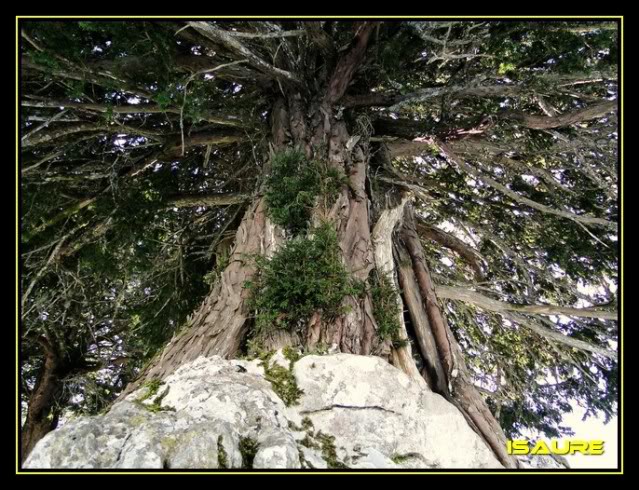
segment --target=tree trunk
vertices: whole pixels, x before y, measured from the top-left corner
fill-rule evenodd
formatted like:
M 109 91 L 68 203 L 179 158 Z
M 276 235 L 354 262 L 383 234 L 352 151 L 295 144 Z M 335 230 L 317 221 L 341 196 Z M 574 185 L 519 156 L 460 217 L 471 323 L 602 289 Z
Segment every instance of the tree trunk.
M 338 61 L 323 93 L 312 95 L 286 84 L 279 87 L 283 95 L 274 102 L 271 112 L 271 144 L 275 151 L 287 147 L 297 147 L 309 158 L 323 162 L 345 174 L 348 181 L 329 210 L 316 205 L 312 221 L 330 221 L 337 232 L 343 263 L 352 278 L 365 282 L 374 268 L 389 276 L 398 293 L 399 312 L 407 308 L 418 349 L 414 354 L 409 342 L 393 347 L 390 340 L 383 340 L 379 337 L 370 293 L 344 298 L 345 313 L 329 320 L 316 313 L 301 334 L 280 330 L 261 340 L 262 348 L 273 349 L 289 345 L 311 349 L 320 343 L 345 353 L 381 356 L 430 389 L 440 394 L 456 405 L 505 466 L 512 467 L 516 464 L 505 452 L 505 436 L 481 397 L 471 383 L 458 345 L 449 329 L 437 300 L 409 204 L 409 195 L 402 195 L 394 204 L 390 198 L 374 217 L 367 175 L 370 157 L 369 134 L 351 134 L 337 107 L 363 55 L 374 24 L 362 23 L 350 47 Z M 248 291 L 242 287 L 257 271 L 248 256 L 258 254 L 269 257 L 287 239 L 286 234 L 269 220 L 265 200 L 258 195 L 249 207 L 238 229 L 229 263 L 217 283 L 181 332 L 172 340 L 135 383 L 129 385 L 122 395 L 132 392 L 146 379 L 164 378 L 181 365 L 198 357 L 218 355 L 227 358 L 237 355 L 251 325 L 250 313 L 247 309 Z M 408 340 L 409 332 L 402 313 L 400 320 L 399 340 Z M 416 355 L 424 366 L 420 371 L 415 362 Z
M 375 266 L 374 248 L 371 235 L 370 201 L 366 192 L 366 173 L 368 166 L 368 147 L 363 143 L 350 147 L 351 137 L 344 122 L 331 115 L 332 108 L 318 98 L 305 106 L 299 93 L 294 93 L 285 100 L 281 99 L 274 104 L 271 121 L 272 146 L 276 150 L 289 146 L 300 148 L 309 156 L 317 160 L 322 159 L 346 174 L 349 181 L 329 210 L 317 208 L 313 220 L 329 219 L 335 226 L 346 269 L 354 279 L 366 281 L 370 272 Z M 249 257 L 256 255 L 270 256 L 285 239 L 285 232 L 270 221 L 263 197 L 257 197 L 246 213 L 236 233 L 234 248 L 227 267 L 214 287 L 189 321 L 187 327 L 170 342 L 159 357 L 155 359 L 138 381 L 129 385 L 122 394 L 130 393 L 145 379 L 164 378 L 182 364 L 203 356 L 218 355 L 229 358 L 237 354 L 247 332 L 250 321 L 246 305 L 248 293 L 242 286 L 255 274 L 255 267 Z M 370 295 L 361 298 L 347 297 L 344 303 L 348 312 L 328 322 L 317 315 L 313 317 L 303 338 L 281 331 L 263 340 L 265 348 L 277 348 L 287 345 L 301 345 L 311 348 L 319 343 L 336 346 L 341 352 L 366 355 L 374 353 L 390 357 L 390 345 L 379 341 L 375 336 L 376 327 Z
M 455 404 L 466 417 L 469 423 L 491 448 L 501 463 L 508 468 L 517 468 L 517 460 L 506 452 L 506 437 L 497 421 L 473 384 L 465 363 L 462 351 L 450 329 L 438 301 L 419 237 L 415 229 L 415 218 L 412 210 L 408 209 L 401 235 L 401 239 L 411 260 L 412 267 L 428 318 L 428 326 L 432 335 L 428 335 L 430 343 L 434 340 L 439 359 L 430 362 L 442 365 L 432 368 L 437 374 L 438 385 L 436 391 Z M 441 376 L 447 381 L 445 387 Z

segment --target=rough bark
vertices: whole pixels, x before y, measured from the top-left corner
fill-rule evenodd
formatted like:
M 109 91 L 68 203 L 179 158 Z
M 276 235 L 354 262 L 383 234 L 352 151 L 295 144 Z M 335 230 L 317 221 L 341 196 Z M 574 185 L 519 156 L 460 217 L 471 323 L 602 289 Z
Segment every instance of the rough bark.
M 240 57 L 248 60 L 249 64 L 264 74 L 289 82 L 299 83 L 299 79 L 294 74 L 276 67 L 266 62 L 247 48 L 226 30 L 217 27 L 207 22 L 201 21 L 191 22 L 188 24 L 207 38 L 222 45 L 229 50 Z
M 365 54 L 370 36 L 377 23 L 364 21 L 359 25 L 354 39 L 351 44 L 351 48 L 339 60 L 329 82 L 325 100 L 330 105 L 335 104 L 344 94 L 356 70 L 359 66 Z
M 424 364 L 421 373 L 431 390 L 448 397 L 447 377 L 444 370 L 435 340 L 417 281 L 409 253 L 404 244 L 396 244 L 396 251 L 398 262 L 398 274 L 399 282 L 403 295 L 403 299 L 409 314 L 421 356 Z
M 415 219 L 412 209 L 408 209 L 401 235 L 401 239 L 405 245 L 411 260 L 416 279 L 432 333 L 447 381 L 447 390 L 443 395 L 456 404 L 468 419 L 470 424 L 482 437 L 505 467 L 510 468 L 518 467 L 516 460 L 506 452 L 506 437 L 497 421 L 490 411 L 478 390 L 474 386 L 465 364 L 462 352 L 446 321 L 438 300 L 419 238 L 415 229 Z
M 521 125 L 531 129 L 549 129 L 562 127 L 603 117 L 617 108 L 618 102 L 614 100 L 612 101 L 606 101 L 595 104 L 585 108 L 552 117 L 531 115 L 523 113 L 511 113 L 506 116 L 520 123 Z
M 455 252 L 471 266 L 475 273 L 476 278 L 480 281 L 485 277 L 481 265 L 483 259 L 476 250 L 456 237 L 437 228 L 429 225 L 418 223 L 417 230 L 422 237 L 430 239 Z
M 438 296 L 443 299 L 450 299 L 464 301 L 481 307 L 488 310 L 498 312 L 510 311 L 528 314 L 549 315 L 561 315 L 585 318 L 596 318 L 612 320 L 618 320 L 618 312 L 605 310 L 594 308 L 576 308 L 542 304 L 532 305 L 525 305 L 513 304 L 496 300 L 466 288 L 446 286 L 437 286 L 437 292 Z
M 259 197 L 250 207 L 243 219 L 236 234 L 234 249 L 227 266 L 216 284 L 181 332 L 167 345 L 163 351 L 149 366 L 138 380 L 128 385 L 121 396 L 125 395 L 138 387 L 143 380 L 158 378 L 162 379 L 167 376 L 183 363 L 193 360 L 200 356 L 210 356 L 217 355 L 228 358 L 236 354 L 247 328 L 248 313 L 245 307 L 247 292 L 243 286 L 255 274 L 255 267 L 250 257 L 256 254 L 268 256 L 283 238 L 276 230 L 266 215 L 264 199 Z
M 373 24 L 362 23 L 350 47 L 343 55 L 329 81 L 325 94 L 309 100 L 295 89 L 288 89 L 284 96 L 275 100 L 271 117 L 271 136 L 273 150 L 293 145 L 303 149 L 307 155 L 328 160 L 329 164 L 345 172 L 350 182 L 328 214 L 335 220 L 345 265 L 354 277 L 364 281 L 375 264 L 370 229 L 369 204 L 365 189 L 368 154 L 364 145 L 349 146 L 350 137 L 345 122 L 338 120 L 332 115 L 334 102 L 341 97 L 363 57 Z M 235 246 L 228 266 L 223 272 L 220 279 L 181 333 L 176 336 L 136 382 L 127 387 L 125 393 L 131 392 L 144 379 L 165 377 L 181 364 L 202 355 L 230 357 L 236 354 L 247 332 L 249 315 L 245 303 L 248 292 L 242 287 L 256 272 L 248 257 L 256 254 L 268 256 L 285 237 L 269 220 L 264 200 L 258 197 L 244 216 L 237 233 Z M 374 346 L 375 325 L 370 296 L 361 299 L 350 297 L 344 300 L 350 312 L 327 323 L 316 315 L 309 325 L 306 342 L 310 347 L 317 341 L 337 345 L 340 351 L 359 354 L 370 354 Z M 254 67 L 266 73 L 292 80 L 281 70 L 251 57 L 238 41 L 206 23 L 191 23 L 199 32 L 248 58 Z M 300 341 L 284 331 L 264 340 L 266 349 Z M 315 154 L 322 142 L 328 154 Z
M 181 207 L 187 207 L 200 206 L 204 207 L 213 206 L 223 206 L 237 204 L 241 204 L 250 200 L 250 196 L 244 194 L 228 193 L 214 193 L 210 194 L 188 195 L 179 195 L 169 196 L 165 201 L 168 206 Z
M 403 213 L 408 197 L 382 211 L 376 223 L 372 221 L 370 196 L 367 191 L 367 174 L 370 156 L 368 138 L 352 133 L 336 109 L 364 55 L 374 24 L 365 22 L 360 24 L 352 42 L 337 62 L 323 92 L 313 95 L 299 91 L 293 83 L 282 87 L 283 96 L 275 99 L 271 114 L 271 147 L 273 151 L 292 146 L 299 148 L 310 158 L 324 161 L 347 176 L 347 182 L 334 203 L 328 206 L 319 204 L 314 208 L 312 222 L 327 220 L 335 226 L 344 266 L 354 280 L 366 281 L 374 268 L 391 276 L 399 285 L 418 344 L 418 355 L 424 359 L 424 368 L 419 373 L 410 345 L 395 348 L 379 338 L 370 293 L 344 299 L 347 313 L 331 318 L 323 318 L 319 312 L 311 318 L 305 332 L 295 333 L 279 330 L 259 340 L 262 348 L 269 349 L 298 344 L 310 350 L 320 342 L 344 353 L 382 356 L 416 379 L 424 378 L 424 387 L 440 393 L 458 406 L 471 425 L 482 437 L 506 466 L 513 467 L 512 462 L 505 453 L 505 437 L 465 372 L 462 355 L 440 309 L 411 213 Z M 184 328 L 149 366 L 136 382 L 128 386 L 124 393 L 129 393 L 144 380 L 165 377 L 182 364 L 201 356 L 217 355 L 228 358 L 237 355 L 243 341 L 249 332 L 251 317 L 246 305 L 248 292 L 243 286 L 256 272 L 254 263 L 248 257 L 258 254 L 269 257 L 288 236 L 270 222 L 264 199 L 258 196 L 248 209 L 238 229 L 230 261 L 217 283 Z M 255 61 L 252 66 L 276 77 L 278 68 Z M 212 37 L 239 52 L 235 39 L 228 39 L 215 32 Z M 409 339 L 407 324 L 400 314 L 400 339 Z
M 421 383 L 428 383 L 429 379 L 421 374 L 417 367 L 414 359 L 411 345 L 408 341 L 409 337 L 404 320 L 403 306 L 399 291 L 393 248 L 393 236 L 395 230 L 401 222 L 405 207 L 409 199 L 407 196 L 403 196 L 399 204 L 383 211 L 374 226 L 372 237 L 374 248 L 376 268 L 379 273 L 383 274 L 390 279 L 397 294 L 398 322 L 400 330 L 398 336 L 399 340 L 405 342 L 405 345 L 391 348 L 391 360 L 392 364 L 404 371 L 407 375 Z

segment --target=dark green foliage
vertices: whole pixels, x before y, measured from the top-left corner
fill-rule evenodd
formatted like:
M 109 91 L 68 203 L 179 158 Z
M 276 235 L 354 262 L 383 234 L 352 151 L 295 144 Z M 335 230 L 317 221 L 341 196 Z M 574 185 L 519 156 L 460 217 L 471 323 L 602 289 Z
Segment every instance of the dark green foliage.
M 529 68 L 547 66 L 551 64 L 556 71 L 565 73 L 583 70 L 599 69 L 605 64 L 610 64 L 615 54 L 606 49 L 613 45 L 616 34 L 614 30 L 603 30 L 584 33 L 572 31 L 570 23 L 539 23 L 532 29 L 522 29 L 523 24 L 519 23 L 505 24 L 500 25 L 500 33 L 493 36 L 489 45 L 489 51 L 495 53 L 494 63 L 498 63 L 502 60 L 506 59 L 510 65 L 515 66 L 511 73 L 517 73 L 517 68 Z M 587 65 L 585 53 L 595 57 L 597 65 Z M 606 50 L 599 54 L 598 50 Z M 485 63 L 494 61 L 490 59 Z
M 239 449 L 242 456 L 243 464 L 243 469 L 252 469 L 255 456 L 259 448 L 259 444 L 255 439 L 248 437 L 240 437 Z
M 39 52 L 34 53 L 32 58 L 33 62 L 46 68 L 48 73 L 51 73 L 55 70 L 61 68 L 60 62 L 52 55 L 48 53 L 37 51 Z
M 259 352 L 261 335 L 275 328 L 302 329 L 316 310 L 327 318 L 343 313 L 343 296 L 372 296 L 380 336 L 398 345 L 393 295 L 385 278 L 373 275 L 365 282 L 350 279 L 341 265 L 333 231 L 311 230 L 310 215 L 321 215 L 345 188 L 347 177 L 326 164 L 326 148 L 316 148 L 314 161 L 294 148 L 272 156 L 272 175 L 265 175 L 273 100 L 282 95 L 279 85 L 247 64 L 193 77 L 193 73 L 235 60 L 233 54 L 214 46 L 182 21 L 22 19 L 20 23 L 21 99 L 95 104 L 104 109 L 22 105 L 19 118 L 22 137 L 46 122 L 39 135 L 78 123 L 93 125 L 96 129 L 21 148 L 21 294 L 34 284 L 21 310 L 21 398 L 25 404 L 44 363 L 40 335 L 59 345 L 63 358 L 80 360 L 66 379 L 54 409 L 91 413 L 100 412 L 187 321 L 225 265 L 225 255 L 215 249 L 221 235 L 233 235 L 244 213 L 240 206 L 174 209 L 167 204 L 173 195 L 218 192 L 255 194 L 263 181 L 270 217 L 296 238 L 271 260 L 258 259 L 260 272 L 251 287 L 256 318 L 251 345 Z M 611 113 L 603 118 L 549 130 L 532 130 L 505 116 L 509 112 L 544 117 L 539 98 L 562 115 L 618 95 L 619 31 L 612 20 L 503 21 L 462 20 L 383 22 L 376 29 L 345 95 L 406 94 L 432 88 L 509 85 L 519 90 L 504 97 L 443 95 L 390 110 L 386 107 L 336 108 L 351 135 L 362 135 L 360 120 L 372 120 L 376 139 L 391 135 L 376 127 L 380 116 L 404 138 L 434 135 L 442 138 L 469 164 L 520 195 L 553 208 L 618 221 L 618 115 Z M 618 306 L 618 233 L 596 226 L 586 226 L 535 210 L 468 176 L 433 147 L 425 147 L 421 158 L 394 159 L 393 168 L 424 189 L 430 199 L 412 201 L 424 223 L 450 227 L 481 255 L 486 274 L 477 291 L 514 304 L 601 305 L 611 310 Z M 560 420 L 576 400 L 591 415 L 615 416 L 618 398 L 618 362 L 552 343 L 520 325 L 460 301 L 445 304 L 447 317 L 477 384 L 499 390 L 486 399 L 509 435 L 535 430 L 551 437 L 566 432 Z M 333 62 L 324 63 L 305 36 L 285 39 L 241 39 L 255 54 L 302 77 L 312 99 L 325 85 Z M 525 320 L 607 349 L 619 337 L 615 321 L 529 316 Z M 454 251 L 425 238 L 424 246 L 435 284 L 466 285 L 478 281 L 468 263 Z M 246 143 L 164 152 L 182 139 L 229 129 L 214 122 L 218 116 L 245 123 Z M 400 188 L 382 179 L 401 179 L 376 162 L 380 143 L 371 140 L 367 181 L 373 212 L 386 208 L 385 195 Z M 329 20 L 322 26 L 340 55 L 353 39 L 354 21 Z M 256 33 L 272 29 L 259 21 L 219 21 L 219 28 Z M 295 399 L 289 372 L 274 370 L 271 378 Z M 117 107 L 158 105 L 161 112 L 122 114 Z M 79 211 L 73 207 L 89 197 L 96 200 Z M 127 171 L 155 162 L 133 177 Z M 142 138 L 136 130 L 158 135 Z M 59 243 L 61 256 L 51 258 Z
M 308 227 L 312 209 L 319 198 L 325 206 L 334 200 L 345 181 L 343 176 L 336 170 L 314 160 L 308 160 L 300 150 L 294 149 L 288 149 L 271 156 L 271 173 L 266 182 L 267 189 L 265 197 L 271 219 L 277 224 L 296 234 Z
M 349 276 L 342 263 L 336 232 L 328 222 L 315 229 L 308 235 L 291 239 L 269 259 L 256 256 L 257 272 L 255 280 L 244 285 L 250 290 L 249 308 L 255 312 L 254 337 L 277 328 L 291 330 L 304 328 L 313 314 L 319 311 L 326 319 L 342 313 L 342 301 L 344 297 L 354 292 Z

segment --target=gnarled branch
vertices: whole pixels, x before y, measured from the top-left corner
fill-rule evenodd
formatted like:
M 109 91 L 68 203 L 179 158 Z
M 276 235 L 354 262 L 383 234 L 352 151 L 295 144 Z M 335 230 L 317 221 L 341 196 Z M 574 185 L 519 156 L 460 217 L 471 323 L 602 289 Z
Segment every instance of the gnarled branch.
M 276 67 L 266 62 L 247 48 L 232 35 L 228 32 L 217 27 L 207 22 L 201 21 L 189 22 L 189 26 L 193 27 L 199 33 L 211 40 L 221 44 L 242 58 L 248 60 L 249 64 L 261 72 L 276 78 L 299 84 L 300 82 L 297 76 L 287 71 Z

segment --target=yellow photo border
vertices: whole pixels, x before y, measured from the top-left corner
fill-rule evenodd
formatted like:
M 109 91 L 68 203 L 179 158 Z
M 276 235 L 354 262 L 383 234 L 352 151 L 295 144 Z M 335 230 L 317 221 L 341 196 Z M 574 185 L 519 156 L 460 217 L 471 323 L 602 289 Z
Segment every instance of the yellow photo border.
M 467 474 L 484 475 L 530 474 L 549 475 L 590 475 L 594 474 L 611 475 L 624 475 L 623 435 L 624 431 L 623 406 L 623 389 L 621 389 L 619 404 L 620 412 L 619 453 L 620 467 L 615 471 L 543 471 L 531 470 L 503 471 L 445 470 L 402 471 L 218 471 L 69 471 L 21 471 L 19 457 L 20 423 L 19 367 L 18 363 L 19 347 L 19 267 L 18 263 L 19 251 L 19 214 L 18 207 L 20 142 L 19 137 L 19 20 L 63 19 L 244 19 L 335 19 L 339 20 L 358 19 L 418 19 L 422 20 L 435 19 L 523 19 L 527 20 L 566 19 L 608 19 L 620 21 L 620 61 L 619 74 L 620 102 L 620 162 L 621 180 L 620 211 L 621 215 L 620 228 L 620 299 L 619 308 L 620 356 L 621 384 L 623 380 L 623 276 L 621 269 L 623 258 L 623 175 L 624 154 L 623 150 L 624 138 L 623 107 L 624 16 L 601 15 L 589 16 L 571 16 L 559 15 L 537 16 L 503 15 L 459 16 L 454 15 L 410 16 L 393 15 L 385 16 L 372 15 L 368 16 L 332 15 L 320 16 L 283 16 L 227 15 L 211 16 L 155 15 L 143 16 L 139 15 L 123 16 L 99 15 L 62 15 L 58 16 L 18 15 L 16 19 L 16 177 L 15 185 L 16 199 L 16 236 L 15 240 L 16 258 L 16 341 L 15 349 L 16 367 L 16 475 L 41 475 L 45 474 L 60 475 L 83 475 L 87 474 L 110 475 L 186 475 L 243 475 L 247 474 L 278 475 L 370 474 L 377 475 L 390 474 L 394 475 Z

